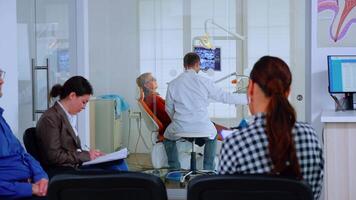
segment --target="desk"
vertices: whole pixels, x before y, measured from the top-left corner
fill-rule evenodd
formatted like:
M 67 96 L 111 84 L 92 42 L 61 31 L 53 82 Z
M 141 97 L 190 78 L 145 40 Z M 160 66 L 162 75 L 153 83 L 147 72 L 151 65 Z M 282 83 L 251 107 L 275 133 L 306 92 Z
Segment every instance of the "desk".
M 322 112 L 321 120 L 324 124 L 324 131 L 323 135 L 324 139 L 325 163 L 325 200 L 352 200 L 356 199 L 356 122 L 356 111 L 342 111 L 337 112 L 328 110 Z

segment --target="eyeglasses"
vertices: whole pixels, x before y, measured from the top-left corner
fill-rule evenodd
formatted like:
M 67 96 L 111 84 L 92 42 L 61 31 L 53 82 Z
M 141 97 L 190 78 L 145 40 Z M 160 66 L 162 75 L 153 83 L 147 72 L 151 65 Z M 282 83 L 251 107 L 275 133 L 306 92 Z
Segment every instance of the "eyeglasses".
M 6 72 L 2 70 L 0 70 L 0 79 L 4 80 L 3 79 L 5 78 L 5 74 Z
M 153 77 L 145 81 L 145 83 L 148 83 L 152 81 L 157 81 L 156 78 Z

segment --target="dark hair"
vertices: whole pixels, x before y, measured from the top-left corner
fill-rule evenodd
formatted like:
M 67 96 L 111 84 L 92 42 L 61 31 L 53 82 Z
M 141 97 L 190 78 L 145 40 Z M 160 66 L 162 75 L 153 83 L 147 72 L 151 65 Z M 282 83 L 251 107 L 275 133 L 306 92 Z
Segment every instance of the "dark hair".
M 93 90 L 91 85 L 88 80 L 81 76 L 74 76 L 70 78 L 63 84 L 63 86 L 59 84 L 57 84 L 53 86 L 50 92 L 50 97 L 55 97 L 59 96 L 61 100 L 62 99 L 66 98 L 71 92 L 73 92 L 78 96 L 88 95 L 92 95 L 93 94 Z
M 193 52 L 189 52 L 191 53 L 187 53 L 184 57 L 184 68 L 187 69 L 191 67 L 197 63 L 198 62 L 200 62 L 200 58 L 199 55 Z
M 284 61 L 279 58 L 270 56 L 264 56 L 256 62 L 251 72 L 250 77 L 252 81 L 258 84 L 266 96 L 270 97 L 271 99 L 267 108 L 266 119 L 266 132 L 269 144 L 268 145 L 269 152 L 273 165 L 272 173 L 284 175 L 292 175 L 299 178 L 302 178 L 301 171 L 296 153 L 296 150 L 292 134 L 292 130 L 296 121 L 296 114 L 286 95 L 289 92 L 292 80 L 292 76 L 289 67 Z

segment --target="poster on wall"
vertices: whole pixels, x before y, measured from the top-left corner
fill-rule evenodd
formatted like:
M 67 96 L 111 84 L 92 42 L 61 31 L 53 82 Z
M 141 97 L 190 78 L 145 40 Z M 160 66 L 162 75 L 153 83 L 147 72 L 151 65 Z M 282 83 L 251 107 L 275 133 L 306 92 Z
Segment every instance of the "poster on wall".
M 318 4 L 317 6 L 318 12 L 317 27 L 318 47 L 356 47 L 356 0 L 318 0 Z

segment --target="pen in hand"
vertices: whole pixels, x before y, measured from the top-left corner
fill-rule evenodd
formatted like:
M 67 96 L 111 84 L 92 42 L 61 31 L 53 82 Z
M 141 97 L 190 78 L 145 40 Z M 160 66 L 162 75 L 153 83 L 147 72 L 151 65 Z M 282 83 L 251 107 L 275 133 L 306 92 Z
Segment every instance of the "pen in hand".
M 84 145 L 87 151 L 89 152 L 90 160 L 93 160 L 101 156 L 105 155 L 106 154 L 100 151 L 101 150 L 94 149 L 90 149 L 90 146 L 89 148 L 86 144 Z
M 90 151 L 90 147 L 86 144 L 84 146 L 84 150 L 89 151 Z

